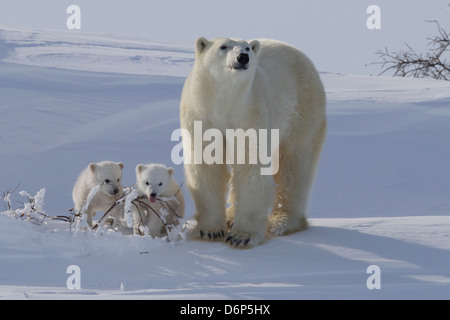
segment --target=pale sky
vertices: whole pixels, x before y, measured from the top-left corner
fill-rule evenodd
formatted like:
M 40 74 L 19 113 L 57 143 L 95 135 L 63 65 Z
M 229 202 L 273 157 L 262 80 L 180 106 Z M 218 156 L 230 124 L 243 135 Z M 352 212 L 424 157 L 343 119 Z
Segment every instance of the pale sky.
M 403 48 L 405 42 L 411 45 L 418 51 L 425 51 L 426 38 L 436 35 L 436 27 L 424 20 L 438 20 L 443 28 L 450 32 L 450 19 L 449 0 L 318 0 L 314 1 L 294 0 L 229 0 L 225 1 L 209 0 L 133 0 L 121 1 L 99 0 L 0 0 L 0 25 L 46 29 L 67 30 L 66 21 L 69 16 L 66 12 L 68 6 L 74 4 L 81 8 L 81 32 L 108 33 L 143 38 L 153 41 L 187 44 L 191 45 L 200 35 L 208 38 L 221 37 L 234 37 L 247 39 L 260 38 L 273 38 L 290 43 L 305 52 L 314 62 L 320 71 L 359 74 L 377 74 L 381 70 L 376 66 L 364 66 L 377 60 L 374 52 L 387 46 L 391 51 Z M 369 5 L 379 5 L 381 30 L 368 30 L 366 23 L 370 15 L 366 12 Z

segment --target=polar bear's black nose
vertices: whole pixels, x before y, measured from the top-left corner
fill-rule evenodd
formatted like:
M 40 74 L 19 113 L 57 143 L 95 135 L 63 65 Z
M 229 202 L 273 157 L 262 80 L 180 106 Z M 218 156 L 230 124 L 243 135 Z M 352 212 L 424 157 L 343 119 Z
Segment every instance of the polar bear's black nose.
M 237 60 L 239 63 L 245 65 L 249 63 L 249 55 L 246 53 L 242 53 L 238 55 Z
M 156 193 L 151 193 L 150 196 L 154 198 L 155 196 L 156 198 Z
M 114 194 L 118 194 L 119 193 L 119 189 L 115 188 L 117 189 L 114 189 Z

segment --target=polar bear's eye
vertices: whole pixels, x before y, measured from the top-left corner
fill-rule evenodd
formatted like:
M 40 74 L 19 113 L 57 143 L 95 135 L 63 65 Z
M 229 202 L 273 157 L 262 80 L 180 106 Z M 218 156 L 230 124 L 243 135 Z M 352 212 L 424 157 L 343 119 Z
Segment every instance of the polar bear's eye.
M 109 184 L 107 183 L 110 183 L 110 181 L 111 180 L 107 179 L 106 178 L 105 183 Z
M 247 51 L 250 51 L 250 48 L 248 47 L 247 46 L 245 50 Z
M 225 45 L 224 45 L 219 48 L 222 50 L 226 50 L 228 47 Z
M 161 182 L 160 181 L 159 186 L 162 186 L 163 183 Z
M 149 186 L 150 185 L 149 182 L 146 182 L 146 185 Z

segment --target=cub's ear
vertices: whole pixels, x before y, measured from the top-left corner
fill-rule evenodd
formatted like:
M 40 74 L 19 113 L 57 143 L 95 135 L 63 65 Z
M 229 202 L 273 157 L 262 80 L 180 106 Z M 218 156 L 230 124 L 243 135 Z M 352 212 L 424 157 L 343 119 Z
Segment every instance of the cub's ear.
M 169 175 L 172 176 L 174 172 L 174 168 L 170 167 L 169 166 L 168 171 Z
M 142 170 L 144 166 L 144 164 L 138 164 L 136 167 L 136 173 L 139 174 Z
M 250 45 L 252 49 L 256 56 L 257 54 L 258 56 L 261 46 L 260 42 L 257 40 L 252 40 L 251 42 L 250 40 Z
M 124 164 L 121 162 L 118 163 L 118 164 L 121 169 L 125 168 L 124 167 Z
M 89 166 L 90 171 L 93 172 L 95 171 L 96 165 L 95 163 L 90 163 Z
M 195 51 L 197 55 L 200 55 L 204 50 L 208 44 L 209 42 L 206 38 L 202 37 L 201 37 L 197 39 L 195 43 Z

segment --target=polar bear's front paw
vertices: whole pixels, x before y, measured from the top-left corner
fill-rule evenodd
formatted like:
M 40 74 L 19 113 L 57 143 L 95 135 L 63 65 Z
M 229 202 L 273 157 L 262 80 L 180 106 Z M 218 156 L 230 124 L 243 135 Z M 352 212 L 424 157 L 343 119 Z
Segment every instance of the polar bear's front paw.
M 227 236 L 225 240 L 227 244 L 231 247 L 235 248 L 239 248 L 243 249 L 247 248 L 251 248 L 261 243 L 264 238 L 264 237 L 257 234 L 245 232 L 242 232 L 230 231 Z

